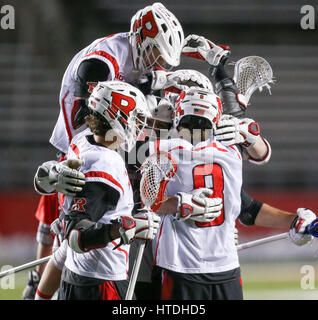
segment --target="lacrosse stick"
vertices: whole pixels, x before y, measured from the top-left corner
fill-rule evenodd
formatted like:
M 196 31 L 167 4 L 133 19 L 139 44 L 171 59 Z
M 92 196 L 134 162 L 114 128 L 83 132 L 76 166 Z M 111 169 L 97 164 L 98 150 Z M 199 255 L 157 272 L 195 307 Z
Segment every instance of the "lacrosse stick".
M 141 168 L 142 177 L 140 183 L 140 197 L 145 210 L 156 211 L 164 200 L 164 192 L 167 184 L 171 178 L 175 175 L 177 168 L 176 164 L 168 153 L 160 152 L 151 155 L 146 159 Z M 137 256 L 133 266 L 131 276 L 126 295 L 125 300 L 131 300 L 133 295 L 138 274 L 146 242 L 141 240 L 138 250 Z
M 51 257 L 51 254 L 50 256 L 44 257 L 40 259 L 32 261 L 22 265 L 0 272 L 0 278 L 4 277 L 10 274 L 12 274 L 16 272 L 22 271 L 29 268 L 34 267 L 41 264 L 48 262 Z
M 250 98 L 257 88 L 261 93 L 265 86 L 271 94 L 270 87 L 269 83 L 274 83 L 273 78 L 273 73 L 272 69 L 270 65 L 264 58 L 257 56 L 249 56 L 241 59 L 235 63 L 233 79 L 241 94 L 243 94 L 246 99 L 246 106 L 250 99 Z
M 272 236 L 267 237 L 249 242 L 238 245 L 237 246 L 237 251 L 238 251 L 256 246 L 279 240 L 284 239 L 288 237 L 288 232 L 284 233 L 283 233 Z
M 274 241 L 275 241 L 288 238 L 288 232 L 284 232 L 286 233 L 283 233 L 267 237 L 249 242 L 241 244 L 236 247 L 238 251 L 267 243 Z M 306 228 L 306 232 L 316 238 L 318 238 L 318 219 L 316 219 L 310 223 Z

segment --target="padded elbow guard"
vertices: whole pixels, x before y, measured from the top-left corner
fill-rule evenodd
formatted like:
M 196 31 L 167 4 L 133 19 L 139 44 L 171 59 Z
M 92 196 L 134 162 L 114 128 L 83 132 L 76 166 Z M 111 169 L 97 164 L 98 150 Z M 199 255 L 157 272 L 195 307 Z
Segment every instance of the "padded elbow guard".
M 111 225 L 104 224 L 96 222 L 91 221 L 87 219 L 83 219 L 77 222 L 69 233 L 68 238 L 68 243 L 71 249 L 78 253 L 84 253 L 90 251 L 90 250 L 104 247 L 112 240 L 109 233 Z
M 254 225 L 255 221 L 256 218 L 263 204 L 263 203 L 254 199 L 243 190 L 242 189 L 241 196 L 241 211 L 239 216 L 238 219 L 242 224 L 247 226 Z

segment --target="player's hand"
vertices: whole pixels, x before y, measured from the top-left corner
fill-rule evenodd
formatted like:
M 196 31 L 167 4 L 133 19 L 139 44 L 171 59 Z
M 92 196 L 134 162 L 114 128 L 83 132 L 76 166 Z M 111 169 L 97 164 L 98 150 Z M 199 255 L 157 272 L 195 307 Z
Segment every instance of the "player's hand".
M 80 160 L 74 159 L 69 159 L 59 163 L 52 167 L 49 173 L 49 181 L 51 185 L 55 188 L 55 190 L 69 196 L 75 196 L 77 192 L 81 192 L 85 183 L 85 175 L 81 172 L 76 169 L 84 163 Z
M 181 82 L 189 80 L 192 76 L 185 72 L 181 74 L 177 74 L 174 72 L 168 72 L 160 70 L 157 70 L 152 72 L 152 78 L 151 89 L 154 90 L 160 90 L 165 89 L 171 92 L 179 93 L 184 90 L 185 90 L 189 87 L 181 84 Z
M 176 214 L 176 218 L 181 221 L 183 221 L 189 218 L 192 220 L 200 222 L 211 222 L 217 217 L 221 215 L 221 211 L 223 206 L 221 198 L 208 198 L 213 194 L 212 190 L 205 188 L 201 188 L 195 190 L 190 193 L 179 192 L 177 195 L 179 200 L 178 211 Z
M 55 252 L 60 245 L 61 245 L 65 238 L 65 235 L 63 230 L 62 221 L 58 218 L 54 220 L 50 226 L 50 230 L 55 236 L 52 252 Z
M 113 249 L 115 249 L 121 245 L 124 244 L 129 244 L 134 240 L 136 228 L 136 223 L 132 216 L 121 216 L 120 218 L 115 221 L 120 224 L 119 230 L 121 237 L 120 243 Z
M 240 133 L 240 126 L 239 124 L 240 120 L 232 116 L 228 115 L 222 115 L 217 124 L 215 132 L 216 140 L 220 141 L 224 145 L 228 146 L 236 144 L 240 144 L 244 142 L 244 137 Z
M 83 187 L 85 184 L 85 175 L 81 172 L 75 169 L 79 167 L 83 161 L 75 159 L 75 160 L 70 159 L 62 162 L 52 161 L 45 162 L 40 166 L 39 166 L 34 179 L 35 183 L 35 189 L 40 193 L 51 194 L 57 191 L 70 196 L 74 196 L 77 192 L 81 192 Z
M 148 240 L 153 240 L 155 237 L 159 228 L 160 218 L 158 215 L 151 211 L 143 211 L 134 215 L 134 219 L 136 223 L 135 238 L 135 239 Z
M 310 210 L 305 208 L 298 208 L 297 211 L 297 216 L 294 220 L 290 228 L 289 233 L 289 237 L 291 241 L 295 244 L 299 246 L 301 246 L 308 243 L 312 241 L 313 237 L 309 234 L 306 233 L 306 228 L 312 221 L 316 219 L 316 215 Z
M 24 290 L 22 294 L 22 299 L 25 300 L 34 300 L 36 293 L 36 291 L 40 281 L 40 276 L 35 270 L 31 270 L 30 272 L 29 270 L 27 285 Z
M 216 139 L 226 146 L 234 145 L 235 144 L 239 144 L 245 147 L 253 146 L 257 141 L 260 137 L 260 127 L 258 123 L 251 119 L 246 118 L 242 119 L 238 119 L 232 116 L 228 115 L 223 115 L 220 119 L 217 125 L 217 128 L 215 132 Z
M 210 66 L 214 67 L 214 72 L 212 72 L 212 76 L 220 62 L 224 63 L 230 54 L 230 47 L 224 46 L 218 46 L 209 40 L 201 36 L 195 35 L 190 35 L 185 38 L 182 53 L 187 56 L 197 59 L 206 61 Z

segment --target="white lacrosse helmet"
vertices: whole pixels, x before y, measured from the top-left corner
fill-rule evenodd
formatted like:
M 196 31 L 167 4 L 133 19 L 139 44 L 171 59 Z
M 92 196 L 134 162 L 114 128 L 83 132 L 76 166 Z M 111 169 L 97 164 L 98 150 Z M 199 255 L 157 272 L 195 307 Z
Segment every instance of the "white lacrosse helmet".
M 173 115 L 173 124 L 176 129 L 184 117 L 188 116 L 204 118 L 210 121 L 211 124 L 211 128 L 215 127 L 222 113 L 222 107 L 220 98 L 215 94 L 205 89 L 201 89 L 196 87 L 192 87 L 187 90 L 182 92 L 179 97 L 175 104 L 175 109 Z
M 88 101 L 88 106 L 92 114 L 103 120 L 106 120 L 114 131 L 114 132 L 123 142 L 120 146 L 127 152 L 131 151 L 142 132 L 145 125 L 146 117 L 150 116 L 150 114 L 145 97 L 141 91 L 135 87 L 127 83 L 119 81 L 107 81 L 103 82 L 99 82 L 93 90 Z
M 188 69 L 182 69 L 172 72 L 174 78 L 180 78 L 180 83 L 189 87 L 197 87 L 205 89 L 213 93 L 214 91 L 213 86 L 210 80 L 205 75 L 200 72 L 196 70 Z M 182 81 L 184 80 L 182 79 L 188 79 L 186 80 Z
M 138 11 L 132 18 L 130 32 L 129 40 L 132 47 L 133 57 L 136 68 L 142 72 L 149 72 L 155 65 L 163 69 L 168 70 L 179 65 L 184 38 L 183 30 L 179 22 L 175 16 L 160 3 L 157 2 Z
M 203 74 L 196 70 L 186 69 L 180 69 L 182 70 L 177 70 L 173 72 L 173 74 L 181 79 L 182 79 L 186 78 L 190 80 L 185 81 L 181 81 L 181 84 L 189 87 L 196 87 L 205 89 L 212 93 L 214 93 L 214 89 L 212 84 L 210 80 Z M 165 92 L 165 99 L 169 100 L 173 105 L 174 105 L 179 97 L 179 94 L 174 92 L 166 91 Z

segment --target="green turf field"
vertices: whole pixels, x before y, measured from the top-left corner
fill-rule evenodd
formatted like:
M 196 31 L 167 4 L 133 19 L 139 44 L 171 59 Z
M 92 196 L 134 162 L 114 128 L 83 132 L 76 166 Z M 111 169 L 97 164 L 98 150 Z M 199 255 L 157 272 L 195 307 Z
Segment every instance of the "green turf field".
M 247 300 L 318 300 L 318 283 L 317 279 L 318 271 L 318 266 L 312 261 L 307 262 L 301 262 L 285 263 L 277 262 L 261 264 L 260 263 L 254 264 L 249 263 L 247 264 L 241 264 L 244 294 L 244 299 Z M 305 275 L 300 272 L 303 265 L 311 265 L 315 271 L 314 285 L 314 289 L 302 289 L 302 278 Z
M 314 289 L 309 289 L 305 290 L 301 288 L 301 267 L 306 264 L 313 266 L 315 269 L 315 273 L 317 280 L 318 274 L 318 266 L 314 265 L 313 261 L 308 262 L 300 262 L 286 263 L 276 262 L 263 264 L 259 263 L 242 263 L 241 266 L 243 283 L 244 295 L 244 300 L 318 300 L 318 282 L 315 281 Z M 20 300 L 23 289 L 26 283 L 27 275 L 27 271 L 16 274 L 15 278 L 14 289 L 0 289 L 0 300 Z

